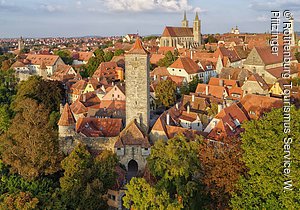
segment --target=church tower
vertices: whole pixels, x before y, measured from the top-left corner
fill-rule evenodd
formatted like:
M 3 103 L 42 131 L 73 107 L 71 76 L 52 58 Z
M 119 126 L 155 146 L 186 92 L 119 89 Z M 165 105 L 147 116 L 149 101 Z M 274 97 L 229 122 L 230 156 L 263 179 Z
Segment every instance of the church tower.
M 296 44 L 296 40 L 294 28 L 294 19 L 292 16 L 290 20 L 291 24 L 291 29 L 290 27 L 291 32 L 290 30 L 291 36 L 291 46 L 295 46 Z
M 186 15 L 186 10 L 184 13 L 184 19 L 182 21 L 182 27 L 186 27 L 187 29 L 188 25 L 188 21 Z
M 197 44 L 201 45 L 201 23 L 199 19 L 198 12 L 196 12 L 196 14 L 194 22 L 193 28 L 194 42 L 199 43 Z
M 20 51 L 24 49 L 24 41 L 22 37 L 20 37 L 20 39 L 18 41 L 18 50 Z
M 126 126 L 130 124 L 134 120 L 136 120 L 142 129 L 147 133 L 149 128 L 150 114 L 150 81 L 149 76 L 150 68 L 150 57 L 149 53 L 143 46 L 140 38 L 137 38 L 134 45 L 125 56 L 125 73 L 126 89 L 125 87 L 126 95 Z

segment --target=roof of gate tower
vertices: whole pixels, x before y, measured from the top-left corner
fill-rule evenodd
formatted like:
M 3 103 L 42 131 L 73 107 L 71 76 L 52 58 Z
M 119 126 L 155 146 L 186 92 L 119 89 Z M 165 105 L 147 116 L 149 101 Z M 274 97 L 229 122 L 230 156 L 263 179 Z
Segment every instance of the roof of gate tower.
M 141 40 L 139 39 L 141 38 L 137 38 L 133 47 L 129 50 L 127 54 L 149 54 L 149 52 L 144 48 Z

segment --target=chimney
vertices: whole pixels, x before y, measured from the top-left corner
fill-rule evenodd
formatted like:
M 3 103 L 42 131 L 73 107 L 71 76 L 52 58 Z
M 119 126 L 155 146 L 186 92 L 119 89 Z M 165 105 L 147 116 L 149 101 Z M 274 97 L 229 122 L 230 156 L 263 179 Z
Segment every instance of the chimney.
M 193 93 L 192 98 L 192 102 L 196 101 L 195 100 L 195 95 Z
M 177 101 L 176 105 L 176 109 L 179 110 L 179 103 Z
M 219 86 L 223 86 L 222 87 L 224 86 L 224 81 L 225 80 L 221 79 L 219 81 Z
M 208 95 L 209 95 L 209 87 L 210 86 L 206 85 L 205 94 Z
M 169 112 L 167 112 L 166 117 L 166 121 L 167 125 L 170 125 L 170 117 Z
M 112 82 L 112 86 L 114 86 L 114 82 Z
M 82 101 L 85 102 L 86 102 L 86 95 L 84 93 L 82 96 Z
M 229 80 L 231 80 L 231 75 L 229 73 Z
M 193 59 L 193 51 L 191 49 L 190 54 L 190 58 Z
M 223 104 L 218 104 L 218 113 L 220 113 L 221 112 L 223 108 Z
M 245 82 L 246 82 L 248 78 L 246 76 L 245 78 Z
M 190 111 L 190 105 L 187 105 L 187 112 L 189 115 Z

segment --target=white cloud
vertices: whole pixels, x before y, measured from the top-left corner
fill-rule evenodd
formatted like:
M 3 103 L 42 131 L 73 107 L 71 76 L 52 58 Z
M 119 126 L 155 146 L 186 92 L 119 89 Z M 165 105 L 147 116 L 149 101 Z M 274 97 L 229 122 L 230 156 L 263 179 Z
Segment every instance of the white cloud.
M 300 1 L 298 0 L 277 0 L 269 1 L 271 0 L 263 2 L 253 1 L 249 6 L 251 9 L 265 11 L 271 11 L 272 9 L 283 10 L 288 9 L 292 10 L 296 10 L 295 11 L 300 9 Z
M 172 12 L 176 12 L 186 10 L 190 11 L 191 10 L 196 9 L 191 5 L 189 4 L 188 0 L 102 0 L 102 1 L 107 8 L 112 11 L 125 11 L 140 12 L 145 11 L 158 10 Z
M 256 21 L 263 22 L 265 22 L 270 21 L 270 17 L 269 17 L 266 15 L 260 15 L 262 16 L 258 16 L 256 19 Z
M 47 4 L 44 4 L 40 5 L 40 8 L 48 12 L 57 12 L 62 11 L 65 9 L 60 5 L 53 5 Z

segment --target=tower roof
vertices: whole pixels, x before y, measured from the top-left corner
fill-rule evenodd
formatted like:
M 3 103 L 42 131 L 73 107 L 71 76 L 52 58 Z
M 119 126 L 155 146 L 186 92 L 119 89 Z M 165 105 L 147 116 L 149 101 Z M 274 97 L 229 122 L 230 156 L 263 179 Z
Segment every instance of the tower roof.
M 149 53 L 143 46 L 142 42 L 139 37 L 135 39 L 137 40 L 136 41 L 134 45 L 128 52 L 128 54 L 149 54 Z
M 73 125 L 75 124 L 75 120 L 71 111 L 70 107 L 68 103 L 65 104 L 67 105 L 65 105 L 61 116 L 58 123 L 59 126 L 68 126 Z
M 199 21 L 198 11 L 197 13 L 196 11 L 195 21 Z
M 187 19 L 186 15 L 186 11 L 184 11 L 184 19 L 182 20 L 186 21 Z

